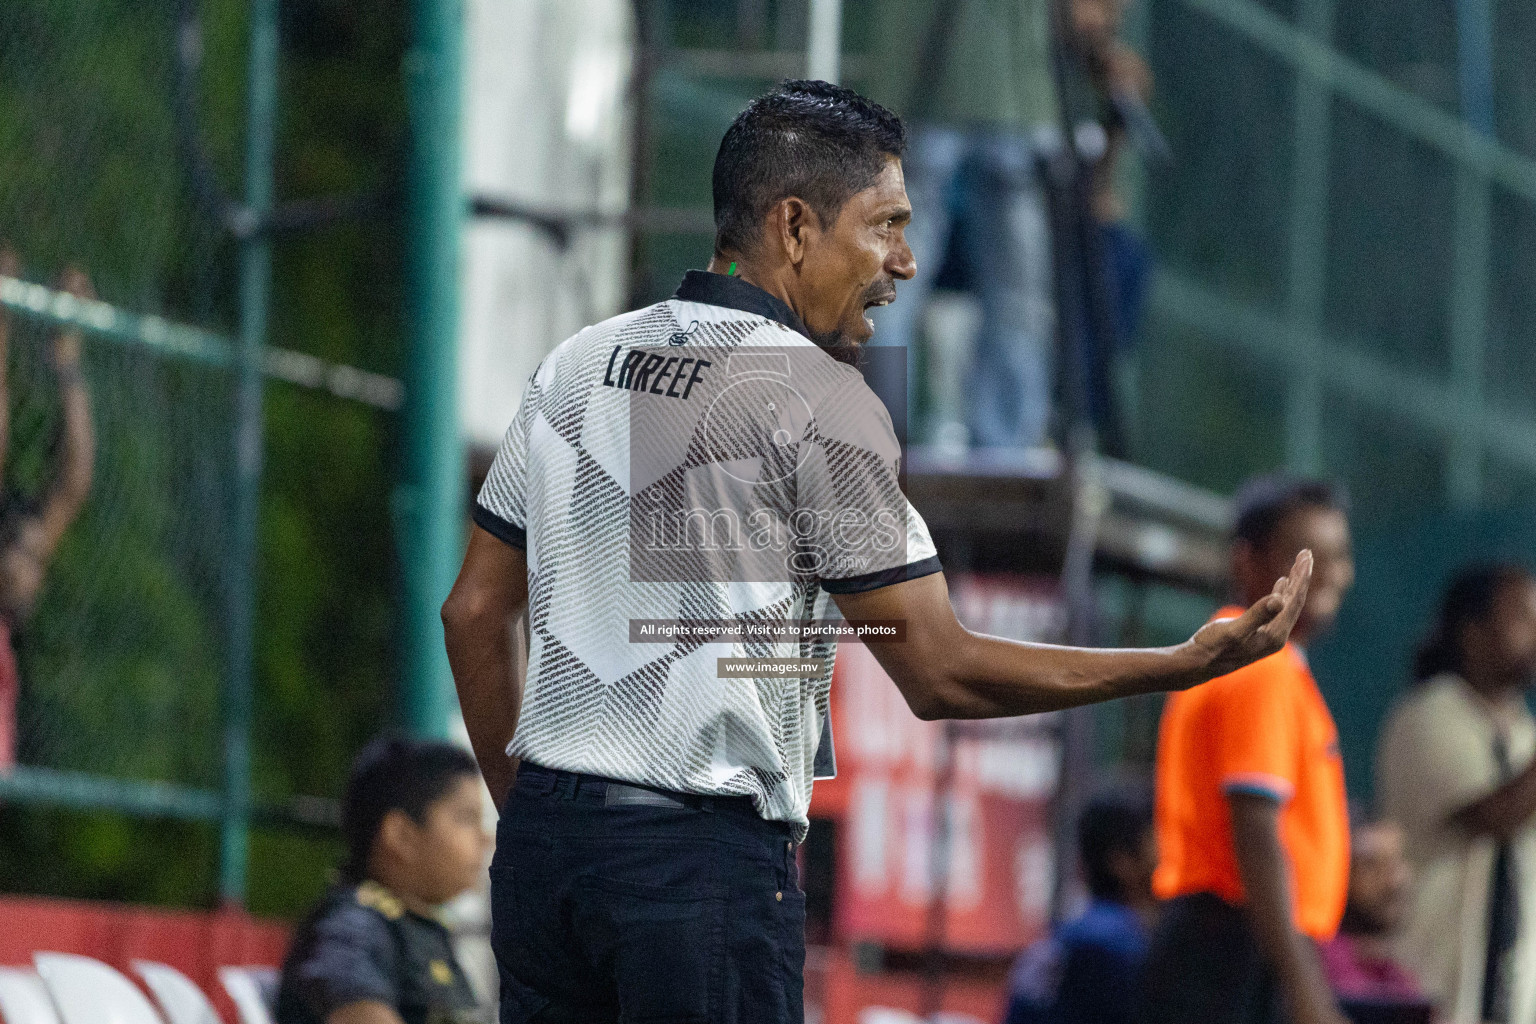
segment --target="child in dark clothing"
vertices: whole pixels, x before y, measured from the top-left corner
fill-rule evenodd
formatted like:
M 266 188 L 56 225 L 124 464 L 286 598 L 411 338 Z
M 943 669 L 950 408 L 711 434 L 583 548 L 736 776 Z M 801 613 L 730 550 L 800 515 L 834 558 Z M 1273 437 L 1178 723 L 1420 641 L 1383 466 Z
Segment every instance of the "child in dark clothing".
M 491 841 L 482 823 L 482 789 L 476 763 L 468 752 L 447 744 L 381 739 L 365 750 L 353 767 L 343 807 L 343 829 L 350 849 L 341 884 L 332 889 L 297 931 L 282 974 L 277 1011 L 277 1024 L 464 1024 L 479 1020 L 476 1000 L 452 951 L 449 934 L 436 915 L 436 908 L 477 884 Z
M 1005 1024 L 1130 1024 L 1135 1020 L 1141 967 L 1147 952 L 1149 930 L 1157 909 L 1150 882 L 1157 859 L 1150 808 L 1142 801 L 1120 797 L 1102 797 L 1089 803 L 1079 822 L 1079 853 L 1091 901 L 1083 915 L 1058 927 L 1049 938 L 1027 949 L 1020 957 L 1010 980 L 1010 1001 Z

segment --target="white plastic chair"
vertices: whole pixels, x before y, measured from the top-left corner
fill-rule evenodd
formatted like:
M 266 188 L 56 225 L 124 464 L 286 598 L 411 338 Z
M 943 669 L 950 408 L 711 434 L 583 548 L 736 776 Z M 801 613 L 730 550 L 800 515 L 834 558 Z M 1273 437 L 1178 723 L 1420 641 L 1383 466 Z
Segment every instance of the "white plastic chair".
M 157 962 L 134 960 L 131 965 L 160 1006 L 168 1024 L 222 1024 L 206 995 L 191 979 L 175 968 Z
M 859 1024 L 923 1024 L 922 1019 L 917 1015 L 902 1009 L 883 1006 L 870 1006 L 864 1008 L 860 1011 L 857 1019 Z
M 23 968 L 0 968 L 0 1020 L 7 1024 L 59 1024 L 59 1017 L 46 987 L 35 971 Z
M 240 1024 L 274 1024 L 273 1009 L 269 1004 L 267 992 L 275 988 L 277 972 L 269 967 L 221 967 L 218 972 L 221 982 L 237 1009 Z
M 35 964 L 57 1007 L 62 1024 L 165 1024 L 148 999 L 130 980 L 108 965 L 89 957 L 67 954 L 38 952 L 34 957 Z

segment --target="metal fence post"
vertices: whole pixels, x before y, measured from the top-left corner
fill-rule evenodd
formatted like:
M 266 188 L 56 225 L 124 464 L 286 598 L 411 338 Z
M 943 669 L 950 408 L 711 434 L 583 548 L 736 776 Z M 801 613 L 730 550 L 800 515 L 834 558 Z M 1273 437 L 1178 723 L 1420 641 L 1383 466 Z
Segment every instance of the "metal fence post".
M 1323 405 L 1323 376 L 1315 349 L 1323 325 L 1327 280 L 1329 166 L 1333 94 L 1325 82 L 1297 71 L 1295 75 L 1295 104 L 1292 130 L 1295 170 L 1291 196 L 1287 308 L 1291 321 L 1299 327 L 1292 344 L 1308 348 L 1288 379 L 1285 416 L 1285 445 L 1288 468 L 1294 473 L 1312 475 L 1322 471 L 1324 463 L 1322 415 Z M 1298 17 L 1301 28 L 1321 45 L 1332 46 L 1335 0 L 1302 0 Z
M 439 614 L 462 555 L 465 512 L 465 464 L 457 410 L 456 349 L 457 345 L 460 233 L 465 210 L 460 177 L 461 120 L 460 75 L 464 9 L 460 0 L 412 0 L 411 35 L 405 66 L 410 118 L 406 228 L 406 291 L 407 359 L 404 376 L 403 463 L 395 500 L 404 586 L 402 598 L 402 699 L 405 725 L 416 735 L 445 736 L 455 702 Z
M 263 382 L 262 365 L 271 278 L 271 246 L 263 231 L 247 233 L 240 245 L 240 316 L 234 425 L 235 499 L 230 550 L 228 666 L 223 705 L 224 805 L 221 833 L 220 898 L 225 904 L 242 904 L 246 893 L 251 793 L 251 734 L 256 586 L 256 546 L 263 450 Z M 278 21 L 277 0 L 252 0 L 250 11 L 245 169 L 245 200 L 249 217 L 258 225 L 272 206 L 277 89 Z
M 1448 496 L 1454 508 L 1474 508 L 1481 503 L 1485 474 L 1483 445 L 1474 427 L 1484 400 L 1485 348 L 1487 339 L 1492 203 L 1488 178 L 1465 164 L 1458 164 L 1455 179 L 1452 294 L 1449 325 L 1451 380 L 1461 406 L 1474 415 L 1465 416 L 1466 425 L 1452 435 L 1446 452 Z M 1472 130 L 1491 141 L 1496 141 L 1494 96 L 1493 45 L 1494 24 L 1492 0 L 1457 0 L 1458 76 L 1462 118 Z
M 840 61 L 842 26 L 842 0 L 809 0 L 809 26 L 807 44 L 807 77 L 837 84 L 840 78 Z

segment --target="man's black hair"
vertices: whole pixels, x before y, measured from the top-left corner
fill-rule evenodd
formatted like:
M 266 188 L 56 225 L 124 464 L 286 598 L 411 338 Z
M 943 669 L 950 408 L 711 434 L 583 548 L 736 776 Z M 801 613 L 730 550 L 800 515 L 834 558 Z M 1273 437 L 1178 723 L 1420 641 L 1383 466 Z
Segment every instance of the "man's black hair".
M 385 737 L 371 742 L 358 756 L 351 769 L 342 808 L 342 828 L 349 855 L 341 871 L 351 883 L 365 880 L 373 846 L 383 819 L 392 810 L 401 810 L 417 823 L 424 823 L 429 806 L 448 795 L 463 777 L 478 777 L 478 765 L 465 749 L 446 743 Z
M 1131 795 L 1114 794 L 1100 796 L 1091 800 L 1082 812 L 1078 825 L 1079 854 L 1087 888 L 1092 896 L 1099 899 L 1123 902 L 1131 895 L 1122 891 L 1121 883 L 1112 870 L 1112 858 L 1117 853 L 1139 856 L 1152 828 L 1152 812 L 1147 800 Z
M 1460 637 L 1464 627 L 1473 623 L 1487 623 L 1499 594 L 1509 585 L 1530 579 L 1530 572 L 1514 563 L 1484 563 L 1464 567 L 1451 581 L 1445 593 L 1435 622 L 1427 638 L 1416 653 L 1413 668 L 1413 678 L 1420 683 L 1444 672 L 1462 673 L 1464 669 L 1464 654 Z
M 752 101 L 725 132 L 714 163 L 712 181 L 717 253 L 752 253 L 757 247 L 763 218 L 774 204 L 793 195 L 805 201 L 825 226 L 832 224 L 849 198 L 874 184 L 890 156 L 901 157 L 905 147 L 905 130 L 897 115 L 848 89 L 821 81 L 784 81 L 772 91 Z
M 1348 495 L 1342 485 L 1322 480 L 1276 474 L 1252 478 L 1241 487 L 1234 499 L 1235 513 L 1234 538 L 1260 549 L 1270 541 L 1288 516 L 1302 508 L 1324 508 L 1347 513 L 1349 509 Z

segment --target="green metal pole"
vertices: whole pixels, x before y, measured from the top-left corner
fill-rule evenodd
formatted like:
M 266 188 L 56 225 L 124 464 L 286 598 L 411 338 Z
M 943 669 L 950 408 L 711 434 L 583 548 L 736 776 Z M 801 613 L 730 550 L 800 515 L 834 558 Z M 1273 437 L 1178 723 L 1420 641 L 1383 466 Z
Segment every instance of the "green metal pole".
M 1289 242 L 1288 311 L 1297 328 L 1295 336 L 1298 345 L 1314 346 L 1320 337 L 1326 298 L 1332 90 L 1324 80 L 1296 72 L 1292 136 L 1294 150 Z M 1324 469 L 1323 436 L 1324 379 L 1316 348 L 1307 348 L 1289 376 L 1285 412 L 1285 446 L 1288 469 L 1297 474 L 1316 475 Z M 1336 12 L 1336 0 L 1300 0 L 1299 26 L 1321 46 L 1331 46 Z
M 1484 403 L 1485 349 L 1488 331 L 1488 295 L 1490 271 L 1491 197 L 1488 179 L 1470 165 L 1460 164 L 1456 171 L 1450 337 L 1451 376 L 1462 408 L 1474 414 L 1464 417 L 1467 424 L 1474 422 Z M 1492 0 L 1457 0 L 1458 70 L 1462 118 L 1481 137 L 1495 141 L 1493 43 L 1494 20 Z M 1446 478 L 1452 507 L 1475 509 L 1482 499 L 1486 468 L 1482 443 L 1475 430 L 1466 425 L 1453 436 L 1447 450 Z
M 240 252 L 240 313 L 235 410 L 235 507 L 230 549 L 228 666 L 224 698 L 224 775 L 225 803 L 221 839 L 220 896 L 226 904 L 242 904 L 246 893 L 251 793 L 251 735 L 257 526 L 263 453 L 262 366 L 271 279 L 271 249 L 264 232 L 256 231 L 242 238 Z M 249 215 L 259 224 L 272 208 L 277 92 L 278 0 L 252 0 L 250 11 L 245 169 L 245 200 Z
M 406 239 L 406 323 L 408 332 L 402 429 L 403 465 L 395 499 L 404 585 L 401 638 L 403 718 L 413 735 L 445 736 L 456 701 L 441 628 L 440 607 L 450 589 L 462 554 L 466 509 L 464 452 L 457 414 L 457 349 L 460 234 L 465 211 L 460 175 L 461 123 L 460 72 L 464 12 L 460 0 L 411 0 L 411 37 L 405 65 L 410 121 Z

